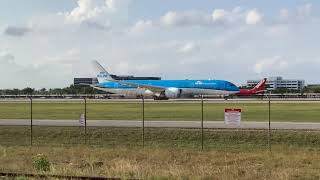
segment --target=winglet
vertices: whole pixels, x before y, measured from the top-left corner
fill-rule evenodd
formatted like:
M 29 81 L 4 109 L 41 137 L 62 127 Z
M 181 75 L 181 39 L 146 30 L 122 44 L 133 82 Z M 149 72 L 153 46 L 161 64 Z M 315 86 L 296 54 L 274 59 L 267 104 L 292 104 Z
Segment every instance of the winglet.
M 112 81 L 114 80 L 111 76 L 103 67 L 98 61 L 95 60 L 92 62 L 95 69 L 97 73 L 97 78 L 99 83 L 107 82 L 108 81 Z

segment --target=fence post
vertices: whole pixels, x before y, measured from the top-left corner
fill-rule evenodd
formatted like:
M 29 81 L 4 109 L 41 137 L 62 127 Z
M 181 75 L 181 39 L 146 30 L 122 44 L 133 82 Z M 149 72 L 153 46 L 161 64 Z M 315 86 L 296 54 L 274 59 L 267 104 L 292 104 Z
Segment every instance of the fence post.
M 85 131 L 85 144 L 87 144 L 87 100 L 85 96 L 84 100 L 85 104 L 85 111 L 84 115 L 85 125 L 85 129 L 84 127 Z
M 269 93 L 268 100 L 268 146 L 270 153 L 271 151 L 271 93 Z
M 143 94 L 142 97 L 142 144 L 144 148 L 145 142 L 144 143 L 145 140 L 145 100 Z
M 33 143 L 33 101 L 32 96 L 29 97 L 30 101 L 30 144 L 32 147 Z
M 202 151 L 204 148 L 204 123 L 203 120 L 204 122 L 204 117 L 203 102 L 203 95 L 201 95 L 201 141 Z

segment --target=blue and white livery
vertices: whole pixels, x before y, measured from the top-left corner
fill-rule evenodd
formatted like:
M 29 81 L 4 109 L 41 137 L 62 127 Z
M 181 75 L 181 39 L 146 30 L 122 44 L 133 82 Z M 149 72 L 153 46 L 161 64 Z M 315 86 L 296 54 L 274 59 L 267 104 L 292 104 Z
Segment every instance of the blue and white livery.
M 224 80 L 121 80 L 121 81 L 113 79 L 107 71 L 95 60 L 93 63 L 97 72 L 97 78 L 99 83 L 94 85 L 93 87 L 107 92 L 121 95 L 126 96 L 137 96 L 141 95 L 148 96 L 152 96 L 157 99 L 166 98 L 177 98 L 186 96 L 203 95 L 226 95 L 235 94 L 239 92 L 239 88 L 232 83 Z

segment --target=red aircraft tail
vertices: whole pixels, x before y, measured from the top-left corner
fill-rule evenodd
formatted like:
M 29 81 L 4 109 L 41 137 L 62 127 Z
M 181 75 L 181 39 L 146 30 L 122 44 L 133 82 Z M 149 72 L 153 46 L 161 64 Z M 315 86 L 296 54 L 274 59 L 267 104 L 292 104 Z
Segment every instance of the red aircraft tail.
M 242 96 L 247 96 L 259 94 L 264 93 L 266 88 L 266 84 L 267 78 L 265 78 L 259 82 L 254 88 L 250 89 L 240 89 L 239 93 L 238 93 L 235 95 Z
M 265 91 L 267 78 L 265 78 L 259 82 L 253 89 L 253 91 L 255 91 L 257 93 L 261 93 L 259 92 Z

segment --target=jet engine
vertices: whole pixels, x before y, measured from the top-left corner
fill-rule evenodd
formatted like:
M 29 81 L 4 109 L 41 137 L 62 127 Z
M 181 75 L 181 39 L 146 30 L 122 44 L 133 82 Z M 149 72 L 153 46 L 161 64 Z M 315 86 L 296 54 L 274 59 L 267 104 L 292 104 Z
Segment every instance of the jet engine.
M 167 88 L 164 92 L 165 97 L 170 98 L 177 98 L 181 97 L 182 89 L 177 88 L 173 88 L 173 87 L 171 88 Z

